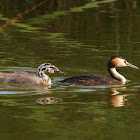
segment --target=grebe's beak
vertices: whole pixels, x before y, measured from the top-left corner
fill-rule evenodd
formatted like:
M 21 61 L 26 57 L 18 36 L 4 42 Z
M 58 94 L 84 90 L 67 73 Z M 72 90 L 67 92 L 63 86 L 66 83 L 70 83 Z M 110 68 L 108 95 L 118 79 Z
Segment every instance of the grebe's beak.
M 126 65 L 131 68 L 136 69 L 140 69 L 138 67 L 127 62 L 126 61 Z

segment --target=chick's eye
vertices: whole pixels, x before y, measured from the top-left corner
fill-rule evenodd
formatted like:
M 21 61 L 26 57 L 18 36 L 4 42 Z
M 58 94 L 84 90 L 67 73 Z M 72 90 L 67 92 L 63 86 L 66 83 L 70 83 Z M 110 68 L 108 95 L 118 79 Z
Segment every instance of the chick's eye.
M 125 59 L 124 63 L 128 62 L 126 61 Z

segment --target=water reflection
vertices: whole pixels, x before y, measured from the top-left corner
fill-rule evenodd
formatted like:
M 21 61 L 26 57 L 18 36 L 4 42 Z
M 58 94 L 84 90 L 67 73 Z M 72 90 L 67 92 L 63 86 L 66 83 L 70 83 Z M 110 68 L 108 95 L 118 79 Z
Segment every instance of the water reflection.
M 58 103 L 65 100 L 65 104 L 67 104 L 67 101 L 73 102 L 77 101 L 90 103 L 91 102 L 99 102 L 101 95 L 103 100 L 108 96 L 108 88 L 111 92 L 108 102 L 114 107 L 121 107 L 125 106 L 127 99 L 125 98 L 133 94 L 124 94 L 121 92 L 119 91 L 134 91 L 134 89 L 129 89 L 121 85 L 111 86 L 113 87 L 108 86 L 104 87 L 100 86 L 82 86 L 62 85 L 55 83 L 52 87 L 50 86 L 42 86 L 44 85 L 36 86 L 28 86 L 28 87 L 17 85 L 0 85 L 0 94 L 3 95 L 7 95 L 7 98 L 9 93 L 10 97 L 22 97 L 24 98 L 28 96 L 28 98 L 32 97 L 34 101 L 41 105 L 54 104 Z M 53 96 L 52 95 L 53 94 L 58 93 L 56 92 L 61 92 L 61 98 L 60 98 Z M 44 97 L 44 95 L 45 95 L 49 96 L 51 93 L 51 96 L 52 97 Z M 86 95 L 86 100 L 87 101 L 83 100 L 85 97 Z M 93 99 L 93 100 L 91 99 L 92 97 Z M 56 77 L 55 80 L 56 82 Z M 64 96 L 63 94 L 64 92 Z M 36 98 L 37 96 L 37 100 Z
M 36 95 L 51 94 L 52 94 L 51 87 L 52 86 L 37 85 L 38 86 L 34 85 L 29 85 L 31 86 L 27 85 L 26 86 L 24 85 L 18 85 L 4 84 L 0 84 L 0 95 L 5 95 L 9 96 L 7 95 L 13 96 L 11 95 L 16 96 L 23 96 Z
M 125 102 L 127 101 L 126 97 L 132 95 L 130 94 L 125 94 L 119 95 L 120 92 L 116 89 L 114 88 L 111 89 L 112 93 L 110 98 L 110 102 L 113 107 L 121 107 L 125 106 Z M 124 89 L 124 87 L 120 88 L 123 89 Z
M 115 107 L 120 107 L 125 106 L 125 102 L 127 101 L 126 97 L 129 95 L 112 95 L 110 101 L 112 106 Z
M 46 12 L 51 12 L 51 14 L 48 14 L 48 13 L 36 18 L 30 18 L 30 21 L 32 21 L 32 24 L 46 24 L 46 20 L 55 18 L 59 16 L 66 15 L 72 12 L 82 12 L 86 9 L 97 7 L 100 4 L 106 3 L 110 3 L 115 1 L 117 0 L 108 0 L 96 1 L 90 0 L 92 1 L 87 1 L 87 3 L 85 5 L 81 6 L 76 5 L 76 3 L 72 2 L 75 4 L 74 7 L 75 8 L 72 8 L 73 4 L 69 3 L 69 5 L 68 4 L 64 4 L 64 2 L 58 1 L 59 2 L 54 1 L 50 2 L 50 4 L 46 2 L 48 2 L 48 0 L 44 0 L 39 3 L 35 3 L 37 4 L 31 7 L 31 8 L 26 10 L 21 13 L 18 13 L 15 17 L 10 19 L 3 17 L 3 15 L 1 15 L 0 19 L 6 21 L 6 23 L 1 26 L 0 27 L 0 31 L 1 31 L 8 26 L 13 24 L 21 28 L 25 28 L 25 30 L 19 30 L 21 31 L 28 32 L 28 31 L 32 32 L 40 29 L 42 28 L 37 27 L 33 27 L 29 24 L 31 23 L 22 24 L 24 23 L 18 23 L 18 21 L 24 18 L 24 16 L 32 12 L 36 13 L 38 8 L 41 7 L 45 6 L 45 4 L 49 7 L 52 7 L 47 9 L 49 9 L 50 10 Z M 53 14 L 51 9 L 51 8 L 54 9 L 57 10 L 54 12 L 53 10 Z M 79 1 L 79 2 L 81 5 L 83 4 Z M 69 6 L 69 8 L 68 8 L 67 6 Z M 44 10 L 43 7 L 42 10 Z M 66 10 L 67 8 L 69 9 L 67 10 Z M 46 9 L 45 7 L 45 11 Z M 41 22 L 38 22 L 39 21 Z
M 44 98 L 39 98 L 37 101 L 37 103 L 42 105 L 51 104 L 55 104 L 61 102 L 63 100 L 61 98 L 49 97 L 42 97 Z
M 20 13 L 15 17 L 9 20 L 6 21 L 8 22 L 0 27 L 0 31 L 4 30 L 2 29 L 8 26 L 16 23 L 18 19 L 19 21 L 22 17 L 23 19 L 23 15 L 24 16 L 30 12 L 35 10 L 39 7 L 46 3 L 48 0 L 45 0 L 43 1 L 38 4 L 34 6 L 32 6 L 32 8 L 24 11 L 23 13 Z M 29 27 L 33 29 L 35 28 Z

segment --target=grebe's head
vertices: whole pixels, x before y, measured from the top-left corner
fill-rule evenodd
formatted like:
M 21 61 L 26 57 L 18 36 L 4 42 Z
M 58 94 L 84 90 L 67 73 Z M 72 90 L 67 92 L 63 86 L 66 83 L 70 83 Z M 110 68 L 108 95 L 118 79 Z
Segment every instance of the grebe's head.
M 55 66 L 50 63 L 45 63 L 43 64 L 38 67 L 38 71 L 47 71 L 49 73 L 56 73 L 65 74 L 65 73 L 61 71 Z
M 110 68 L 121 67 L 129 67 L 135 69 L 139 69 L 139 68 L 127 62 L 127 60 L 120 56 L 112 56 L 107 65 L 109 69 Z

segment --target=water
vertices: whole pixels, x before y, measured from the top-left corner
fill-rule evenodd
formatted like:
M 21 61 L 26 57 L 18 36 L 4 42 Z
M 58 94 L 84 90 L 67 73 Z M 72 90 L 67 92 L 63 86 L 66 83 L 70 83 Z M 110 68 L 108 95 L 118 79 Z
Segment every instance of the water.
M 81 140 L 90 139 L 88 140 L 97 139 L 103 140 L 116 139 L 139 139 L 140 121 L 140 103 L 139 101 L 140 97 L 139 93 L 140 87 L 140 73 L 138 69 L 122 68 L 117 70 L 127 78 L 127 83 L 124 85 L 89 86 L 62 84 L 58 82 L 67 77 L 78 74 L 97 73 L 103 74 L 109 76 L 106 68 L 106 64 L 112 55 L 119 55 L 125 57 L 131 63 L 140 67 L 140 51 L 139 47 L 140 43 L 140 15 L 140 3 L 138 0 L 128 1 L 123 0 L 119 1 L 111 0 L 92 1 L 88 0 L 54 1 L 47 0 L 41 1 L 24 1 L 15 0 L 11 2 L 7 0 L 0 3 L 0 71 L 4 72 L 25 71 L 32 73 L 36 73 L 36 68 L 41 64 L 45 62 L 50 62 L 68 75 L 50 74 L 53 83 L 51 86 L 15 85 L 0 84 L 0 139 L 39 139 L 43 140 L 48 139 L 77 139 Z

